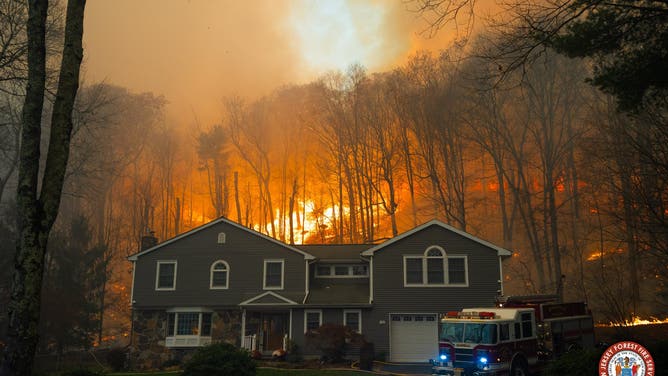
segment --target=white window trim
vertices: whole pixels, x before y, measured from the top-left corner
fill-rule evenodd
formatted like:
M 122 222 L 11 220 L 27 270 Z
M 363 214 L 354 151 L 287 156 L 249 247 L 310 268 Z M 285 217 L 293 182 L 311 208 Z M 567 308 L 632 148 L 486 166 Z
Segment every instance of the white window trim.
M 322 310 L 316 310 L 310 309 L 312 310 L 304 310 L 304 333 L 308 333 L 307 326 L 308 320 L 307 322 L 308 314 L 311 313 L 317 313 L 319 317 L 319 323 L 318 327 L 322 326 Z
M 369 278 L 369 264 L 324 264 L 322 265 L 316 265 L 315 272 L 315 278 Z M 366 274 L 362 275 L 357 275 L 353 274 L 353 266 L 366 266 Z M 341 267 L 344 266 L 348 268 L 348 274 L 344 275 L 335 275 L 335 267 Z M 330 273 L 326 275 L 319 274 L 317 269 L 323 267 L 329 267 Z
M 158 260 L 156 265 L 156 269 L 155 290 L 158 291 L 172 291 L 176 290 L 177 272 L 178 268 L 178 264 L 176 260 Z M 174 274 L 173 283 L 171 288 L 165 287 L 159 287 L 160 267 L 163 264 L 174 264 Z
M 457 287 L 469 287 L 468 262 L 468 256 L 464 255 L 453 255 L 451 256 L 446 256 L 446 267 L 448 282 L 449 280 L 449 259 L 464 259 L 464 283 L 451 283 L 453 284 L 448 283 L 448 286 Z
M 469 287 L 468 270 L 468 255 L 448 255 L 443 248 L 436 246 L 429 246 L 422 255 L 403 255 L 403 261 L 404 287 Z M 427 260 L 431 258 L 438 258 L 433 256 L 427 256 L 428 252 L 433 249 L 437 249 L 441 252 L 443 260 L 443 269 L 444 283 L 440 284 L 431 284 L 427 283 L 428 279 Z M 449 283 L 449 265 L 448 260 L 451 258 L 455 258 L 464 259 L 464 267 L 465 283 Z M 407 278 L 407 259 L 418 259 L 422 260 L 422 283 L 408 283 Z
M 412 287 L 417 286 L 419 287 L 428 286 L 422 283 L 420 284 L 412 283 L 408 283 L 407 278 L 407 260 L 410 259 L 416 259 L 425 260 L 424 259 L 421 255 L 405 256 L 407 255 L 403 256 L 403 265 L 404 283 L 404 287 Z M 424 261 L 422 262 L 422 266 L 423 282 L 424 280 Z
M 210 269 L 210 289 L 215 290 L 225 290 L 229 289 L 230 270 L 230 266 L 229 265 L 226 261 L 222 260 L 216 260 L 211 264 Z M 226 269 L 226 279 L 225 286 L 214 286 L 213 284 L 214 266 L 219 263 L 223 263 L 225 265 Z
M 220 232 L 217 237 L 217 244 L 221 245 L 226 243 L 226 233 L 224 232 Z
M 343 325 L 347 327 L 346 318 L 347 313 L 357 313 L 358 315 L 358 328 L 350 328 L 356 331 L 357 333 L 362 334 L 362 315 L 361 310 L 357 309 L 352 309 L 354 310 L 343 310 Z
M 212 314 L 213 312 L 207 309 L 199 308 L 190 309 L 188 308 L 180 308 L 176 309 L 167 310 L 169 321 L 169 314 L 174 314 L 174 332 L 170 333 L 166 333 L 165 340 L 165 347 L 198 347 L 207 345 L 211 343 L 213 328 L 213 315 L 211 318 L 211 324 L 210 333 L 207 337 L 200 334 L 195 335 L 191 334 L 187 335 L 182 335 L 176 334 L 178 327 L 178 318 L 179 314 L 194 313 L 198 313 L 198 333 L 202 333 L 202 324 L 203 314 L 208 313 Z M 169 330 L 169 323 L 167 323 L 166 330 Z
M 284 259 L 265 259 L 263 269 L 263 282 L 262 280 L 264 290 L 284 290 L 285 268 L 285 264 Z M 266 281 L 267 273 L 267 263 L 281 263 L 281 282 L 280 286 L 266 286 L 267 279 Z

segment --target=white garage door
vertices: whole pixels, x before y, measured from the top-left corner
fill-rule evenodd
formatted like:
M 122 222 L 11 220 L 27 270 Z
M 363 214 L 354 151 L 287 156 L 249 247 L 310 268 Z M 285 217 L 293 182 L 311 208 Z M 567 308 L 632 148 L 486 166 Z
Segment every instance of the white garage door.
M 437 322 L 436 315 L 430 314 L 390 314 L 390 359 L 394 362 L 427 362 L 436 355 L 438 351 L 437 330 Z

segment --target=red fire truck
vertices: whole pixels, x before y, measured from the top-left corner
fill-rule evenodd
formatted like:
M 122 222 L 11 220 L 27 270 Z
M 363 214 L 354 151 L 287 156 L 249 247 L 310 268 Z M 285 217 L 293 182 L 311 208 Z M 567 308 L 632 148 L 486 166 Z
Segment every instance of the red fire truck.
M 495 308 L 475 308 L 449 312 L 442 317 L 439 326 L 439 353 L 436 359 L 431 359 L 433 375 L 471 376 L 484 376 L 501 375 L 522 376 L 538 371 L 549 361 L 568 351 L 594 346 L 593 318 L 584 303 L 558 303 L 555 296 L 542 295 L 540 296 L 519 296 L 500 299 Z

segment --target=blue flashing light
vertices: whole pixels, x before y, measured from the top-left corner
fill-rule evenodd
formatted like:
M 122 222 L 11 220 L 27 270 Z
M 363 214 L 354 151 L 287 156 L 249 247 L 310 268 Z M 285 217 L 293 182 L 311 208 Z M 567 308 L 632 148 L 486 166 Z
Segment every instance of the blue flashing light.
M 487 364 L 488 360 L 486 357 L 481 357 L 480 359 L 479 357 L 479 362 L 483 364 Z
M 441 360 L 444 361 L 447 359 L 447 355 L 443 354 L 441 354 L 440 357 Z

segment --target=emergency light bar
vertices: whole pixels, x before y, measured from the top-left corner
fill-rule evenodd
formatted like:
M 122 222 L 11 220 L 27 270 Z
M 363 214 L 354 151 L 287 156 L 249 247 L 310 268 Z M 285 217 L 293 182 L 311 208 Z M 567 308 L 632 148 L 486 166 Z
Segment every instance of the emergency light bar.
M 446 318 L 472 319 L 495 319 L 497 315 L 493 312 L 466 312 L 454 311 L 450 311 L 445 314 Z

